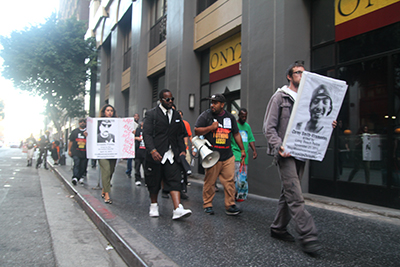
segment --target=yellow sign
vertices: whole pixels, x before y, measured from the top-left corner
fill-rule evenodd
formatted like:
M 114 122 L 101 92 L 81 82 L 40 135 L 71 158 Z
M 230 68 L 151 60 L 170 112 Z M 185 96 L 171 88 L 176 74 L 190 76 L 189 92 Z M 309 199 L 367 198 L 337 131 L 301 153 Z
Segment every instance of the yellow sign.
M 210 57 L 209 72 L 212 73 L 216 71 L 220 70 L 238 63 L 241 62 L 241 33 L 239 33 L 229 38 L 210 48 Z
M 335 0 L 335 26 L 340 24 L 354 19 L 375 11 L 390 5 L 397 2 L 400 2 L 400 0 Z

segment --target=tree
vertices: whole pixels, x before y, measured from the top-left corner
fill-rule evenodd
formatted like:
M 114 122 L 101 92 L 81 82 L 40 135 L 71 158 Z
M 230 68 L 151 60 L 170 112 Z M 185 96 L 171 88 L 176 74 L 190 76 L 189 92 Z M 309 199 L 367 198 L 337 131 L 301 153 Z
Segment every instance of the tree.
M 13 31 L 9 37 L 1 36 L 0 43 L 3 47 L 0 56 L 4 59 L 2 75 L 13 82 L 14 87 L 27 91 L 40 96 L 46 101 L 46 112 L 59 132 L 63 123 L 69 118 L 80 117 L 86 114 L 84 108 L 85 84 L 88 77 L 88 70 L 94 62 L 95 54 L 95 44 L 93 39 L 84 40 L 86 29 L 85 23 L 74 18 L 59 21 L 54 13 L 43 25 L 33 26 L 22 31 Z

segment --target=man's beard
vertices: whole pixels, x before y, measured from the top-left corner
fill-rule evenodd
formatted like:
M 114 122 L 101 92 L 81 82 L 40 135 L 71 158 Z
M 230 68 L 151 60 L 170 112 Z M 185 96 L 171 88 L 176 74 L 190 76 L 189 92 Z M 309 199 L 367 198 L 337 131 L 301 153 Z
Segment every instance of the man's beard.
M 168 110 L 171 109 L 172 109 L 172 105 L 170 106 L 166 104 L 167 105 L 162 104 L 163 107 Z
M 293 86 L 296 88 L 300 87 L 299 86 L 299 82 L 296 82 L 292 81 Z

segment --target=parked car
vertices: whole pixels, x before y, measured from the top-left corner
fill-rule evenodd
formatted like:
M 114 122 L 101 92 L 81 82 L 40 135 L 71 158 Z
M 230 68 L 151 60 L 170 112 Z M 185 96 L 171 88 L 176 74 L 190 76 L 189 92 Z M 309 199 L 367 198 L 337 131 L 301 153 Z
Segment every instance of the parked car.
M 12 148 L 19 148 L 20 146 L 20 142 L 9 142 L 9 147 Z

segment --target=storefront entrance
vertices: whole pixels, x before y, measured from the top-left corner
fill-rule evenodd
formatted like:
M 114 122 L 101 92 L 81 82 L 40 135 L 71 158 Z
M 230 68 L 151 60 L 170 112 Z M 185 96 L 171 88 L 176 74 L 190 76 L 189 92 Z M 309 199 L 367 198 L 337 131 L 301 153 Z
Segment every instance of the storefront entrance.
M 395 208 L 400 208 L 400 53 L 388 53 L 387 55 L 374 57 L 338 66 L 335 70 L 337 78 L 346 81 L 349 86 L 341 111 L 338 117 L 338 128 L 334 131 L 324 162 L 310 162 L 310 192 L 340 198 Z

